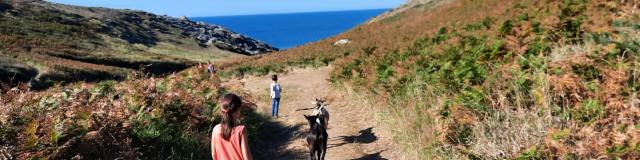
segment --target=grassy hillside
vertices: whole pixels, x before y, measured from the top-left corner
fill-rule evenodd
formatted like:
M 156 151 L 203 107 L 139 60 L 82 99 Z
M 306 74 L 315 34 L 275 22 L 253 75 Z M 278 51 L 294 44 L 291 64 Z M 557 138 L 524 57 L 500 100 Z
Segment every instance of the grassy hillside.
M 283 71 L 287 66 L 306 65 L 324 65 L 333 62 L 336 67 L 332 80 L 336 83 L 354 87 L 363 94 L 383 103 L 384 119 L 396 131 L 396 140 L 406 148 L 408 153 L 413 153 L 423 159 L 459 159 L 575 159 L 579 158 L 636 159 L 640 157 L 640 99 L 638 95 L 640 43 L 640 14 L 637 1 L 580 0 L 542 1 L 453 0 L 416 6 L 398 14 L 359 26 L 350 31 L 329 39 L 285 51 L 280 54 L 243 59 L 226 65 L 228 74 L 266 73 Z M 351 44 L 333 47 L 333 42 L 342 38 L 352 39 Z
M 237 57 L 241 51 L 234 45 L 257 46 L 256 53 L 260 53 L 268 50 L 260 50 L 261 44 L 254 44 L 250 38 L 239 36 L 247 40 L 247 44 L 236 44 L 216 43 L 210 46 L 199 37 L 194 37 L 193 33 L 210 26 L 198 24 L 187 20 L 155 15 L 140 11 L 107 9 L 72 6 L 34 0 L 14 1 L 0 0 L 0 67 L 1 86 L 6 90 L 9 86 L 14 86 L 19 82 L 29 82 L 34 89 L 45 88 L 56 83 L 65 83 L 77 81 L 124 80 L 131 72 L 140 71 L 144 74 L 159 75 L 181 70 L 200 62 L 213 61 L 218 61 L 228 57 Z M 222 29 L 222 34 L 236 34 Z M 235 42 L 239 40 L 231 39 Z

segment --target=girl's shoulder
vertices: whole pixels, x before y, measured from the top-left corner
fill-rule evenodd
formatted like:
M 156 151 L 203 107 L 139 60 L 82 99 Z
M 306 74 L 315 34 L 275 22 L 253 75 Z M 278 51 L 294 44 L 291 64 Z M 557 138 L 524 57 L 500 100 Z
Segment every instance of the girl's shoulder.
M 214 125 L 213 132 L 219 132 L 221 133 L 222 128 L 221 124 L 217 124 L 215 127 Z M 239 131 L 243 131 L 245 130 L 245 126 L 243 125 L 238 125 L 234 127 L 234 130 Z
M 218 124 L 217 125 L 216 124 L 212 130 L 213 133 L 221 133 L 221 126 L 222 125 Z
M 234 127 L 234 132 L 241 133 L 247 132 L 245 130 L 245 126 L 243 125 L 239 125 Z

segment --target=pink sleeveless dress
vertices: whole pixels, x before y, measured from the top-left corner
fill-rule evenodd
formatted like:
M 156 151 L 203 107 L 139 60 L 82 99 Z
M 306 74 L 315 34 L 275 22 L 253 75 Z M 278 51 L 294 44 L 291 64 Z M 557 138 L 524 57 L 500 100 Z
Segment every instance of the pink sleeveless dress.
M 241 125 L 237 126 L 232 130 L 231 135 L 228 141 L 223 138 L 222 132 L 222 128 L 219 124 L 212 130 L 212 142 L 215 150 L 213 151 L 215 154 L 214 160 L 244 160 L 242 153 L 241 146 L 241 142 L 242 136 L 245 131 L 245 126 Z

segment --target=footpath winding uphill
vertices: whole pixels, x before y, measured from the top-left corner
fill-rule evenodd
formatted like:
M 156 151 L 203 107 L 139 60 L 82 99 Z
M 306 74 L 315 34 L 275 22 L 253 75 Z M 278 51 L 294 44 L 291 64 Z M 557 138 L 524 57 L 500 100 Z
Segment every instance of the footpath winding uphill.
M 328 109 L 331 115 L 328 132 L 330 138 L 328 142 L 328 148 L 326 159 L 332 160 L 336 159 L 404 159 L 399 152 L 400 149 L 393 144 L 390 135 L 376 125 L 373 112 L 370 106 L 360 105 L 353 96 L 339 91 L 334 91 L 328 80 L 331 67 L 325 67 L 314 69 L 298 69 L 285 74 L 279 75 L 279 82 L 284 90 L 280 108 L 280 117 L 274 120 L 284 126 L 276 132 L 262 134 L 272 134 L 265 141 L 272 145 L 266 148 L 254 148 L 268 154 L 260 155 L 265 159 L 308 159 L 309 155 L 305 137 L 309 126 L 302 114 L 311 114 L 313 106 L 311 102 L 317 97 L 327 97 L 329 105 Z M 269 115 L 271 111 L 269 93 L 270 75 L 257 77 L 251 77 L 240 80 L 233 80 L 229 83 L 243 84 L 244 89 L 258 98 L 258 110 Z

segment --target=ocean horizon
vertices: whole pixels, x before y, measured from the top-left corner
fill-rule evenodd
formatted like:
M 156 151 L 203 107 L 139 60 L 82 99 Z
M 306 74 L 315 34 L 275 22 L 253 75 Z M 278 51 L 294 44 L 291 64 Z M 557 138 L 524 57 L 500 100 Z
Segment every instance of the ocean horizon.
M 248 15 L 216 16 L 202 17 L 189 17 L 189 19 L 198 22 L 203 22 L 215 25 L 219 25 L 241 34 L 248 36 L 266 43 L 280 49 L 287 49 L 334 36 L 346 31 L 386 11 L 390 9 L 369 9 L 365 10 L 329 11 L 317 12 L 283 13 Z

